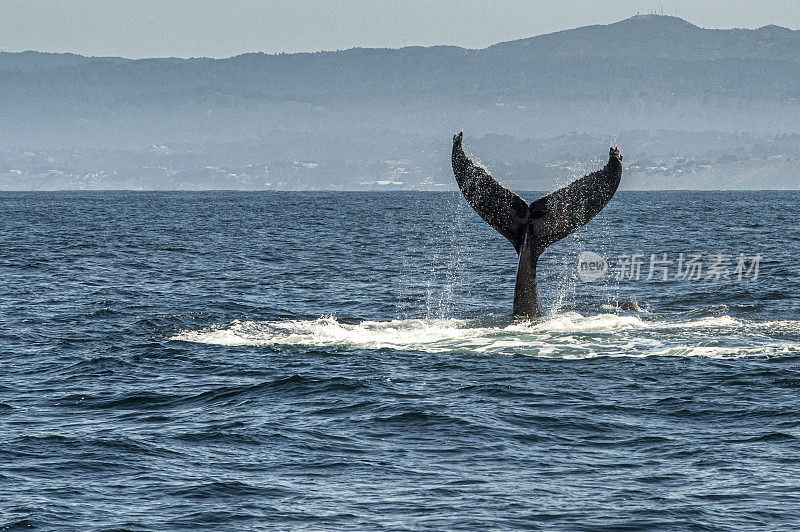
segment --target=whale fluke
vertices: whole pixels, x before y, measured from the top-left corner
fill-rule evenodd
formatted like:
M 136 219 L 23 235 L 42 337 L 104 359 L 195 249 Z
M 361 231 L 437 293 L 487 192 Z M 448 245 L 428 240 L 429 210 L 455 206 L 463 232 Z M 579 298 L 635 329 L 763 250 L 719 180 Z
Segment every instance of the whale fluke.
M 462 147 L 463 132 L 454 136 L 452 156 L 452 165 L 457 183 L 465 199 L 484 220 L 513 244 L 515 248 L 519 253 L 520 237 L 527 222 L 528 204 L 520 197 L 502 186 L 484 169 L 474 164 L 465 154 Z
M 452 165 L 457 184 L 466 200 L 485 221 L 511 242 L 519 256 L 514 301 L 514 314 L 522 316 L 540 316 L 542 312 L 536 281 L 536 267 L 539 256 L 549 246 L 577 230 L 597 215 L 613 196 L 620 183 L 622 171 L 622 157 L 615 146 L 610 149 L 608 162 L 604 168 L 575 181 L 569 185 L 537 200 L 529 205 L 520 197 L 502 186 L 485 170 L 475 165 L 464 153 L 462 144 L 463 132 L 453 137 Z
M 533 205 L 540 204 L 544 214 L 541 222 L 540 244 L 546 247 L 560 240 L 579 229 L 597 215 L 613 197 L 620 183 L 622 170 L 622 157 L 616 147 L 611 147 L 609 154 L 609 161 L 604 168 L 583 177 L 560 189 L 537 200 Z

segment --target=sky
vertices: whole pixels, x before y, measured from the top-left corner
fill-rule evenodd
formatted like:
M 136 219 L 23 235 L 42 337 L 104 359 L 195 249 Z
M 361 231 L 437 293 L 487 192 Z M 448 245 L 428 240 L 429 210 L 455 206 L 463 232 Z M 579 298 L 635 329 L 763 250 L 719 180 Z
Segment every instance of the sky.
M 75 53 L 94 56 L 151 57 L 227 57 L 248 52 L 301 52 L 367 47 L 428 46 L 442 44 L 481 49 L 492 44 L 592 24 L 607 24 L 641 13 L 660 12 L 681 17 L 699 26 L 709 28 L 754 28 L 772 24 L 800 30 L 800 0 L 646 0 L 549 0 L 436 0 L 432 1 L 404 0 L 333 0 L 327 1 L 281 0 L 0 0 L 0 50 L 9 52 L 29 50 Z

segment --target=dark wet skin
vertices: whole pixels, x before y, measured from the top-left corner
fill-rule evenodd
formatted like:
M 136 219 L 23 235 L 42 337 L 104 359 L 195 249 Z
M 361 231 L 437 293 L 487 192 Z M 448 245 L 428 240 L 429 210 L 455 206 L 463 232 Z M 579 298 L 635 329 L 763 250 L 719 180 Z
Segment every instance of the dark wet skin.
M 485 221 L 511 242 L 519 256 L 515 290 L 513 312 L 515 316 L 534 317 L 543 315 L 536 280 L 536 268 L 539 257 L 547 247 L 569 235 L 584 225 L 600 212 L 613 196 L 620 183 L 622 171 L 622 156 L 616 147 L 610 148 L 609 160 L 604 168 L 575 181 L 569 185 L 537 200 L 529 205 L 521 198 L 501 185 L 485 170 L 477 166 L 465 155 L 462 145 L 463 132 L 453 137 L 452 164 L 457 183 L 466 200 Z

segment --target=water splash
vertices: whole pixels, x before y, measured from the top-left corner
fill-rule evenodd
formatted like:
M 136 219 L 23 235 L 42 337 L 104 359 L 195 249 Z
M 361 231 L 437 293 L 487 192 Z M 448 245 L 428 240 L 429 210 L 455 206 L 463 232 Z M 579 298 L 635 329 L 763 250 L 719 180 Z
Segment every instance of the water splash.
M 427 353 L 509 354 L 571 359 L 610 356 L 642 357 L 647 356 L 697 356 L 723 358 L 800 353 L 800 341 L 774 342 L 775 329 L 796 335 L 800 329 L 800 322 L 747 322 L 728 316 L 716 316 L 670 321 L 616 314 L 582 315 L 572 311 L 540 320 L 516 321 L 505 318 L 476 320 L 454 319 L 416 319 L 346 323 L 330 316 L 312 320 L 254 321 L 236 321 L 199 330 L 185 330 L 174 336 L 170 340 L 229 346 L 298 346 L 345 349 L 386 349 Z M 698 340 L 710 336 L 726 339 L 712 342 Z M 773 333 L 770 341 L 765 340 L 765 327 Z

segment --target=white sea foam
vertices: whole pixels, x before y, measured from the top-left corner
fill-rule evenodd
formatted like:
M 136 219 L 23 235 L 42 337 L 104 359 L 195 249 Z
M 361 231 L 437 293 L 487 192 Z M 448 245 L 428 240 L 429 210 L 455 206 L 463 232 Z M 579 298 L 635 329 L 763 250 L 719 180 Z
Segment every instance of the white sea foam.
M 273 346 L 277 345 L 351 349 L 387 349 L 430 353 L 453 352 L 472 352 L 476 354 L 523 354 L 533 356 L 563 358 L 586 358 L 604 356 L 644 357 L 649 356 L 694 356 L 724 358 L 748 356 L 773 356 L 800 352 L 800 343 L 776 341 L 763 331 L 795 333 L 800 329 L 800 322 L 745 322 L 726 315 L 674 321 L 626 315 L 606 314 L 586 316 L 571 312 L 534 321 L 496 322 L 455 319 L 417 319 L 347 323 L 330 316 L 312 320 L 236 321 L 199 330 L 186 330 L 174 336 L 172 340 L 227 346 Z
M 794 344 L 764 344 L 753 347 L 731 346 L 702 346 L 680 345 L 660 350 L 656 350 L 646 354 L 646 356 L 683 356 L 717 358 L 737 358 L 751 356 L 769 356 L 792 355 L 800 353 L 800 345 Z

